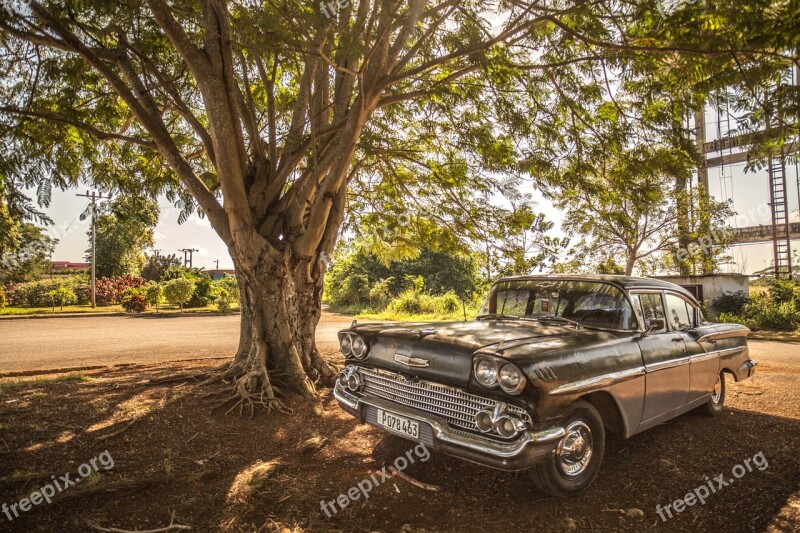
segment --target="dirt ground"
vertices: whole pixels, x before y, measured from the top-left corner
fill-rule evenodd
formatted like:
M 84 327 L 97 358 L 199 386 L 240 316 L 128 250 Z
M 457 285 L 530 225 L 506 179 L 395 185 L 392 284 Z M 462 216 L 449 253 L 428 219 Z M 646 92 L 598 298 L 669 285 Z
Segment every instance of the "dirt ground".
M 211 370 L 218 360 L 146 365 L 129 365 L 67 373 L 0 378 L 0 504 L 12 505 L 48 484 L 60 483 L 50 503 L 42 502 L 9 521 L 0 511 L 0 531 L 104 531 L 158 529 L 170 524 L 191 526 L 194 531 L 353 531 L 757 531 L 800 531 L 800 367 L 762 360 L 755 378 L 739 384 L 728 382 L 727 413 L 713 420 L 692 412 L 626 441 L 611 441 L 599 478 L 585 493 L 567 500 L 554 499 L 534 489 L 525 473 L 503 473 L 435 454 L 423 463 L 419 458 L 404 471 L 414 479 L 434 487 L 422 488 L 394 476 L 328 518 L 319 502 L 333 500 L 415 445 L 356 422 L 339 409 L 327 390 L 321 408 L 295 407 L 293 414 L 256 412 L 254 417 L 212 408 L 209 388 L 192 380 L 155 384 L 150 379 Z M 764 470 L 754 469 L 699 503 L 663 522 L 655 508 L 670 503 L 721 474 L 730 480 L 736 467 L 761 452 L 769 465 Z M 72 480 L 87 474 L 80 482 L 68 487 L 62 477 L 69 472 Z

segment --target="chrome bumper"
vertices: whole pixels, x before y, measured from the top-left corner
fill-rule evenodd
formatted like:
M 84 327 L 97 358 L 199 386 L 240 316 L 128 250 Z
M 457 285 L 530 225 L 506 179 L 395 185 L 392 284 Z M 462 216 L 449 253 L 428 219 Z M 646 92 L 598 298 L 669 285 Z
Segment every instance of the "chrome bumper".
M 432 442 L 426 442 L 426 446 L 432 444 L 434 450 L 480 464 L 498 469 L 513 471 L 526 469 L 544 461 L 553 454 L 558 442 L 565 434 L 564 427 L 553 427 L 540 431 L 525 430 L 514 442 L 500 442 L 467 433 L 450 429 L 447 425 L 417 410 L 373 396 L 356 396 L 350 392 L 337 380 L 334 389 L 334 396 L 344 410 L 356 417 L 360 423 L 372 423 L 367 418 L 367 411 L 370 407 L 383 409 L 418 421 L 429 426 L 432 433 Z M 386 431 L 391 431 L 381 426 L 376 426 Z
M 747 359 L 737 370 L 736 375 L 736 381 L 749 378 L 755 373 L 755 367 L 757 366 L 758 362 L 751 359 Z

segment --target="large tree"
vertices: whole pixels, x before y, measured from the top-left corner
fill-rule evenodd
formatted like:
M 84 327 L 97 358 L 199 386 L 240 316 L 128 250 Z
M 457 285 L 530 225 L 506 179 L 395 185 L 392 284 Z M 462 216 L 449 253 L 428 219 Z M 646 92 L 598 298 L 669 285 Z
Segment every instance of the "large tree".
M 349 206 L 364 206 L 393 221 L 408 206 L 415 228 L 425 234 L 449 238 L 440 228 L 489 219 L 493 206 L 478 199 L 502 174 L 517 171 L 535 175 L 569 147 L 579 113 L 565 88 L 607 60 L 618 66 L 621 56 L 649 53 L 671 58 L 682 51 L 670 47 L 673 37 L 647 42 L 636 35 L 633 44 L 624 31 L 637 19 L 653 22 L 644 34 L 662 31 L 664 23 L 652 6 L 610 2 L 561 3 L 365 0 L 320 5 L 289 0 L 269 3 L 173 0 L 84 1 L 75 6 L 55 0 L 42 0 L 17 13 L 0 12 L 4 80 L 0 97 L 1 126 L 15 139 L 26 159 L 58 169 L 57 184 L 62 174 L 126 192 L 165 192 L 188 213 L 199 208 L 226 244 L 237 270 L 242 298 L 242 329 L 238 351 L 223 377 L 236 380 L 238 395 L 276 406 L 275 386 L 314 397 L 316 382 L 333 380 L 336 370 L 319 355 L 314 342 L 324 271 Z M 474 202 L 463 191 L 477 190 Z
M 96 219 L 96 273 L 98 277 L 111 277 L 129 274 L 139 276 L 145 263 L 145 249 L 154 245 L 154 231 L 158 222 L 159 210 L 158 205 L 155 201 L 145 198 L 123 196 L 100 204 L 97 210 L 101 212 Z M 92 252 L 91 247 L 86 252 L 86 261 L 92 261 Z M 91 239 L 91 230 L 87 234 Z M 89 212 L 83 214 L 89 217 Z

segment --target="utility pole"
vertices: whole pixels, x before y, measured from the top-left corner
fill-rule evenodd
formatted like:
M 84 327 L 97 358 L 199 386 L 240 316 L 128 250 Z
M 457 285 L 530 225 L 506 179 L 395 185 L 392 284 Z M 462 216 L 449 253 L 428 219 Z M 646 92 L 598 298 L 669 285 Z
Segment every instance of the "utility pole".
M 215 266 L 216 264 L 215 269 L 218 270 L 219 270 L 219 260 L 217 260 L 219 259 L 215 260 Z
M 92 205 L 92 237 L 91 248 L 92 252 L 91 271 L 91 280 L 90 284 L 91 290 L 91 307 L 96 308 L 96 199 L 111 199 L 110 193 L 107 197 L 102 194 L 95 191 L 88 191 L 84 194 L 76 194 L 76 196 L 81 197 L 90 198 Z
M 188 268 L 192 268 L 192 256 L 193 252 L 197 252 L 200 250 L 191 248 L 192 249 L 180 249 L 179 251 L 184 252 L 184 267 Z

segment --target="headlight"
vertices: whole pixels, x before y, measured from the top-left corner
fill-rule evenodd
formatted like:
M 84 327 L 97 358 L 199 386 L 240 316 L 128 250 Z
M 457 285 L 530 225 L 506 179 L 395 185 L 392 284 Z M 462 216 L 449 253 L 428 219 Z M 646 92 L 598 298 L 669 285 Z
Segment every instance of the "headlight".
M 346 356 L 350 355 L 352 351 L 352 338 L 347 333 L 341 337 L 340 344 L 340 348 L 343 354 Z
M 511 364 L 504 364 L 500 369 L 498 377 L 498 382 L 505 392 L 512 394 L 516 394 L 524 388 L 525 384 L 525 379 L 520 370 L 515 366 Z
M 359 336 L 355 336 L 352 342 L 352 353 L 355 358 L 362 359 L 366 355 L 367 347 L 365 341 Z
M 486 387 L 491 387 L 495 385 L 497 381 L 497 368 L 493 361 L 489 359 L 480 359 L 475 368 L 475 372 L 476 378 L 480 384 Z

